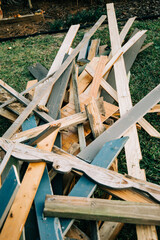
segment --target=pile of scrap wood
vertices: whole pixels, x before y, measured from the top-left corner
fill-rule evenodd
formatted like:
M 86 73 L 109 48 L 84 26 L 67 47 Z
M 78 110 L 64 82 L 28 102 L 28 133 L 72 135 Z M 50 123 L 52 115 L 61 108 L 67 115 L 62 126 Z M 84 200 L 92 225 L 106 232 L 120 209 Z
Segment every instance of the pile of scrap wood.
M 0 114 L 11 120 L 12 124 L 0 139 L 1 155 L 2 160 L 0 166 L 1 183 L 0 196 L 0 240 L 25 238 L 24 231 L 29 232 L 29 239 L 106 239 L 114 239 L 120 231 L 124 223 L 131 223 L 136 225 L 138 239 L 158 239 L 155 226 L 160 224 L 160 186 L 146 181 L 144 169 L 140 169 L 139 163 L 142 158 L 137 129 L 141 127 L 150 135 L 159 138 L 160 133 L 147 121 L 143 117 L 146 113 L 155 112 L 160 112 L 160 84 L 133 107 L 129 87 L 129 71 L 146 37 L 145 32 L 136 29 L 127 42 L 123 42 L 135 18 L 128 19 L 119 35 L 113 3 L 107 5 L 108 22 L 111 44 L 111 51 L 108 57 L 105 53 L 105 46 L 100 46 L 100 39 L 90 41 L 91 37 L 107 17 L 103 15 L 96 23 L 84 36 L 82 40 L 75 49 L 71 48 L 73 40 L 79 28 L 79 24 L 71 26 L 57 54 L 49 71 L 39 63 L 30 67 L 29 70 L 37 80 L 29 81 L 25 91 L 19 93 L 0 79 L 0 101 L 3 102 L 0 107 Z M 124 146 L 128 171 L 128 175 L 118 174 L 117 165 L 117 156 Z M 90 224 L 81 231 L 74 223 L 75 219 L 87 220 Z M 92 197 L 98 185 L 107 194 L 100 196 L 104 199 Z M 116 196 L 120 200 L 112 200 L 112 195 Z M 38 237 L 34 235 L 35 229 L 38 229 Z

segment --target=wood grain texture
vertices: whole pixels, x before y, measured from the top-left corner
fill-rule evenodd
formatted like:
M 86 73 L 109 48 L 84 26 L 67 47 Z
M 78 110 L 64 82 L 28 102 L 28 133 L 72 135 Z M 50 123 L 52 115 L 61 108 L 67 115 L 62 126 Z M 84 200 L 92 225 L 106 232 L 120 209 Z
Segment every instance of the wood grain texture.
M 91 43 L 90 48 L 88 54 L 88 58 L 87 56 L 88 60 L 92 61 L 91 60 L 95 57 L 97 56 L 95 55 L 97 55 L 100 42 L 100 39 L 95 39 L 91 41 Z
M 46 197 L 44 211 L 45 216 L 57 216 L 67 218 L 65 217 L 70 217 L 78 219 L 92 220 L 96 220 L 115 221 L 127 223 L 142 224 L 160 225 L 160 206 L 157 204 L 137 203 L 133 202 L 129 202 L 114 200 L 109 200 L 89 198 L 76 197 L 62 196 L 57 196 L 47 195 Z
M 99 89 L 102 76 L 103 71 L 105 66 L 108 61 L 108 57 L 106 56 L 100 56 L 98 64 L 96 69 L 95 72 L 91 86 L 90 90 L 89 95 L 95 98 L 97 98 L 97 96 Z

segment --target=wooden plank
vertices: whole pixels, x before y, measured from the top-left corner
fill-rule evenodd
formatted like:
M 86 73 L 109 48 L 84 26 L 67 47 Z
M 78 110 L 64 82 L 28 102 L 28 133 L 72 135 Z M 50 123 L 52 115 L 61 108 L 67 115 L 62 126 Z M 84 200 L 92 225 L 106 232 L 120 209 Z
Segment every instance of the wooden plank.
M 99 109 L 98 110 L 97 104 L 94 98 L 92 98 L 90 102 L 86 106 L 86 111 L 90 124 L 92 132 L 94 138 L 96 138 L 102 134 L 105 130 L 105 128 L 101 120 Z
M 0 228 L 1 228 L 8 213 L 11 206 L 13 202 L 17 192 L 20 186 L 20 184 L 16 168 L 14 167 L 16 166 L 12 166 L 2 186 L 0 190 L 0 207 Z
M 110 200 L 90 198 L 75 197 L 67 196 L 59 196 L 47 195 L 45 200 L 44 215 L 47 216 L 56 216 L 65 218 L 70 217 L 79 219 L 92 220 L 115 221 L 127 223 L 142 224 L 160 225 L 160 206 L 157 204 L 140 203 L 120 201 L 116 200 Z
M 75 64 L 74 65 L 72 75 L 73 92 L 73 94 L 75 109 L 76 113 L 81 112 L 80 103 L 79 97 L 78 86 L 77 82 L 78 70 Z M 78 128 L 78 135 L 80 147 L 81 151 L 82 150 L 86 147 L 86 143 L 85 139 L 84 130 L 83 124 L 81 124 L 77 126 Z
M 0 109 L 0 115 L 5 118 L 6 118 L 11 121 L 14 122 L 16 120 L 17 116 L 17 115 L 13 113 L 8 110 L 4 109 Z
M 41 80 L 47 76 L 48 72 L 48 70 L 43 66 L 39 63 L 37 63 L 33 65 L 28 67 L 28 69 L 35 79 Z
M 35 137 L 43 131 L 44 131 L 51 125 L 56 125 L 61 124 L 60 126 L 60 130 L 66 129 L 67 128 L 71 126 L 72 126 L 85 122 L 87 119 L 86 113 L 85 112 L 81 112 L 67 117 L 66 118 L 62 118 L 54 121 L 53 122 L 38 126 L 26 131 L 15 134 L 11 139 L 16 140 L 19 142 L 24 142 Z
M 154 44 L 154 42 L 149 42 L 151 43 L 148 43 L 141 48 L 139 52 L 140 53 L 146 49 Z
M 147 121 L 145 120 L 147 119 L 141 118 L 138 122 L 150 136 L 158 138 L 160 138 L 160 133 Z
M 107 44 L 99 46 L 99 56 L 104 55 L 108 55 L 106 53 L 106 49 L 108 45 Z
M 146 37 L 146 34 L 145 34 L 135 43 L 134 44 L 124 55 L 124 59 L 127 73 L 128 73 L 133 64 L 144 41 Z M 107 78 L 107 81 L 115 90 L 116 88 L 114 73 L 114 69 L 112 69 L 110 73 L 105 76 L 105 81 Z M 102 90 L 102 96 L 103 96 L 105 101 L 112 103 L 113 103 L 113 99 Z M 138 31 L 138 28 L 132 35 L 131 37 L 135 35 Z
M 122 44 L 128 32 L 136 18 L 137 17 L 132 17 L 134 18 L 129 18 L 125 25 L 124 26 L 120 34 L 120 43 Z
M 69 29 L 69 30 L 66 35 L 60 48 L 51 66 L 47 75 L 48 76 L 55 72 L 60 68 L 65 56 L 65 54 L 67 54 L 70 48 L 78 30 L 80 26 L 79 24 L 75 25 L 72 25 Z M 47 88 L 46 91 L 45 95 L 43 97 L 40 101 L 38 105 L 40 105 L 45 106 L 52 90 L 52 88 Z M 37 87 L 37 91 L 39 92 L 40 87 L 41 86 Z
M 106 64 L 108 61 L 108 57 L 106 56 L 101 56 L 100 58 L 96 69 L 95 72 L 91 86 L 91 88 L 89 94 L 91 96 L 95 98 L 97 98 L 98 90 L 99 92 L 99 87 L 101 82 L 102 74 Z
M 121 56 L 114 66 L 114 70 L 118 99 L 120 110 L 120 115 L 123 116 L 128 110 L 132 108 L 132 104 L 131 97 L 129 89 L 129 86 L 125 64 L 123 56 Z M 125 152 L 127 164 L 128 173 L 133 176 L 135 176 L 139 178 L 141 178 L 139 160 L 142 159 L 141 151 L 137 132 L 136 125 L 132 125 L 132 127 L 127 131 L 126 136 L 129 136 L 129 140 L 125 146 Z M 119 36 L 117 23 L 113 4 L 107 4 L 108 21 L 109 27 L 110 36 L 112 49 L 112 53 L 115 54 L 121 47 L 120 38 Z
M 29 14 L 16 17 L 4 18 L 0 20 L 0 25 L 7 24 L 15 23 L 19 23 L 23 22 L 24 23 L 33 22 L 37 22 L 44 21 L 44 17 L 42 13 L 38 14 Z
M 89 48 L 88 58 L 87 56 L 88 60 L 92 61 L 91 60 L 98 54 L 99 43 L 100 45 L 100 39 L 95 39 L 91 41 L 90 50 Z
M 77 155 L 81 158 L 85 158 L 88 161 L 92 161 L 105 142 L 118 138 L 124 135 L 125 132 L 143 116 L 155 105 L 160 101 L 160 84 L 155 88 L 142 99 L 133 107 L 123 116 L 118 120 L 108 129 L 102 134 L 97 138 L 88 146 L 82 151 Z
M 53 85 L 62 74 L 69 65 L 73 60 L 79 52 L 80 50 L 84 45 L 90 38 L 95 32 L 105 19 L 106 18 L 105 14 L 104 17 L 102 14 L 102 16 L 90 30 L 87 35 L 78 45 L 67 59 L 56 72 L 52 78 L 49 77 L 49 76 L 46 78 L 51 78 L 47 81 L 45 81 L 45 83 L 41 85 L 41 90 L 39 91 L 39 95 L 31 102 L 29 104 L 26 108 L 22 113 L 10 127 L 6 132 L 4 136 L 7 138 L 8 138 L 12 137 L 15 132 L 17 131 L 24 121 L 34 109 L 39 102 L 42 97 L 43 97 L 44 93 L 44 89 L 51 88 Z
M 72 226 L 69 230 L 66 235 L 66 237 L 69 237 L 70 239 L 83 240 L 81 239 L 85 240 L 89 240 L 89 237 L 76 226 L 74 225 L 72 225 Z
M 71 63 L 64 72 L 54 85 L 52 92 L 50 96 L 47 105 L 48 110 L 49 108 L 49 114 L 53 119 L 57 119 L 58 114 L 62 105 L 65 93 L 70 77 L 73 67 L 73 62 L 71 62 Z M 40 106 L 40 102 L 39 105 L 37 106 Z
M 109 222 L 105 221 L 102 226 L 100 230 L 100 239 L 103 240 L 112 240 L 116 239 L 117 236 L 121 230 L 123 226 L 123 224 L 121 223 Z
M 88 50 L 88 49 L 90 41 L 88 41 L 80 51 L 77 59 L 77 63 L 81 65 L 85 65 L 83 64 L 90 62 L 87 60 Z M 85 38 L 85 35 L 84 36 Z

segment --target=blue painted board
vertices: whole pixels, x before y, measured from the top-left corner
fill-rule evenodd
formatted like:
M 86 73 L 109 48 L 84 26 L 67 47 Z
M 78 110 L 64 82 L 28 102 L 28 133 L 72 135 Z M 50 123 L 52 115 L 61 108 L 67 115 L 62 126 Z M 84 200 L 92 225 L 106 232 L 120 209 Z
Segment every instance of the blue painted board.
M 107 141 L 104 145 L 93 160 L 92 163 L 94 165 L 99 166 L 105 168 L 109 168 L 112 163 L 116 157 L 122 149 L 128 139 L 128 137 L 125 137 L 118 139 L 108 142 Z M 90 197 L 93 193 L 98 185 L 94 183 L 94 182 L 85 176 L 82 176 L 72 190 L 69 195 L 69 196 L 86 197 Z M 75 221 L 72 219 L 60 219 L 61 224 L 62 228 L 63 235 L 65 235 L 73 223 Z
M 6 217 L 8 213 L 13 202 L 17 192 L 20 186 L 20 184 L 16 168 L 14 167 L 16 166 L 12 166 L 1 188 L 0 189 L 0 228 L 1 228 Z
M 34 200 L 35 207 L 39 233 L 39 238 L 42 240 L 61 240 L 63 239 L 62 232 L 59 219 L 57 218 L 43 218 L 43 210 L 45 198 L 46 194 L 53 194 L 51 190 L 47 167 L 45 167 L 45 171 L 44 172 L 39 186 Z M 34 115 L 31 115 L 22 125 L 22 130 L 24 131 L 32 128 L 37 126 L 36 124 L 36 120 Z

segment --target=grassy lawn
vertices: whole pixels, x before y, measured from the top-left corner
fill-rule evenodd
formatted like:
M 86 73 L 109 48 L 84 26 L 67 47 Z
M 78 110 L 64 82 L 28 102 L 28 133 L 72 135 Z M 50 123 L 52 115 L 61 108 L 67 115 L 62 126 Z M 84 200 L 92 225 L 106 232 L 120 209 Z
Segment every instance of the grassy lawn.
M 48 70 L 59 48 L 64 37 L 64 35 L 46 35 L 4 42 L 0 43 L 0 78 L 18 91 L 24 91 L 27 81 L 33 79 L 27 68 L 29 66 L 37 62 L 41 62 Z M 148 30 L 147 35 L 146 43 L 153 41 L 154 45 L 150 47 L 146 50 L 139 54 L 131 70 L 130 88 L 132 97 L 133 104 L 137 103 L 142 98 L 150 91 L 160 83 L 159 75 L 160 76 L 159 62 L 160 56 L 160 19 L 158 20 L 149 20 L 142 22 L 136 21 L 131 30 L 132 32 L 134 28 L 144 29 Z M 143 158 L 140 164 L 146 171 L 147 180 L 155 183 L 160 184 L 160 143 L 159 139 L 151 138 L 143 129 L 139 131 L 139 137 Z M 131 225 L 125 225 L 117 239 L 136 239 L 135 226 Z M 101 44 L 109 44 L 109 36 L 107 26 L 103 26 L 94 34 L 93 38 L 101 38 Z M 152 114 L 148 114 L 144 117 L 160 132 L 160 123 L 159 118 L 160 117 L 153 113 Z M 122 173 L 126 172 L 126 163 L 123 151 L 119 157 L 119 171 Z M 10 123 L 0 116 L 0 137 L 6 131 Z M 82 30 L 78 33 L 74 43 L 75 47 L 82 38 L 84 33 Z M 119 24 L 120 29 L 124 24 Z

